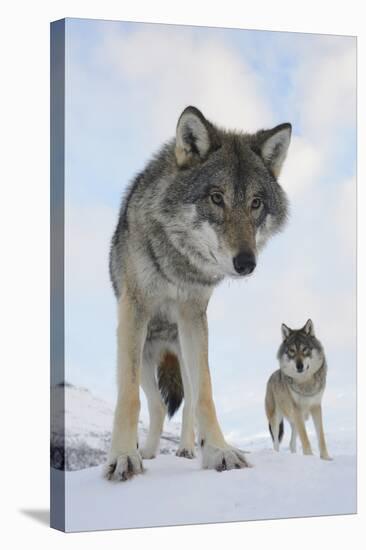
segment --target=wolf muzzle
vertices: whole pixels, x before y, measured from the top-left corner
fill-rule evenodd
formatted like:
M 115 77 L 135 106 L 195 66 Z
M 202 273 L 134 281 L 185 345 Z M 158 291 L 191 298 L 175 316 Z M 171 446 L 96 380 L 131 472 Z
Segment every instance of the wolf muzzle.
M 236 271 L 239 275 L 248 275 L 253 272 L 256 266 L 256 260 L 253 252 L 243 251 L 233 258 L 233 264 Z
M 296 368 L 299 373 L 303 372 L 304 368 L 303 362 L 301 360 L 297 360 L 296 363 Z

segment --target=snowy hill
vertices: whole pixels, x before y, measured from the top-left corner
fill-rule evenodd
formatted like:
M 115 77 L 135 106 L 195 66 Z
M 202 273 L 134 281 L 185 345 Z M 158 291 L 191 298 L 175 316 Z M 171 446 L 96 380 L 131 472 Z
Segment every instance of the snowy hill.
M 65 385 L 58 385 L 51 388 L 52 398 L 51 464 L 55 469 L 78 470 L 103 464 L 106 460 L 110 444 L 113 418 L 113 408 L 104 401 L 94 396 L 89 390 L 66 383 Z M 179 425 L 172 424 L 173 432 L 164 432 L 162 436 L 160 453 L 165 454 L 172 454 L 176 451 L 179 440 Z M 147 427 L 140 420 L 139 425 L 139 438 L 142 443 L 147 435 Z M 63 392 L 65 392 L 65 398 L 63 404 Z

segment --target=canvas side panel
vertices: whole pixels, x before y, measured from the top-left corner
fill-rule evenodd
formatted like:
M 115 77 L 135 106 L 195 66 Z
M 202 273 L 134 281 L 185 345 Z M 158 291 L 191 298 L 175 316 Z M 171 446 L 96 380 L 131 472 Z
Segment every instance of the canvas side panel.
M 64 222 L 65 128 L 65 20 L 61 20 L 51 23 L 51 40 L 50 63 L 51 87 L 50 91 L 51 143 L 51 178 L 50 201 L 51 225 L 50 229 L 51 287 L 50 335 L 51 353 L 50 361 L 51 369 L 50 377 L 51 383 L 51 434 L 50 449 L 51 453 L 50 484 L 50 521 L 51 527 L 65 531 L 65 474 L 64 467 L 65 431 L 64 403 L 65 399 L 64 386 L 64 296 Z

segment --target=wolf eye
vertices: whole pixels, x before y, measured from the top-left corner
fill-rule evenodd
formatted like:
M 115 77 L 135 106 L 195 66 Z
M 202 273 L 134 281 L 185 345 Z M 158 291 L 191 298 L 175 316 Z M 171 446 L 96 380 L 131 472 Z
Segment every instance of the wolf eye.
M 287 352 L 289 356 L 294 356 L 296 352 L 297 351 L 293 348 L 289 348 Z
M 218 206 L 223 206 L 224 204 L 224 199 L 222 194 L 218 192 L 213 192 L 210 196 L 211 199 L 214 204 Z
M 252 200 L 251 207 L 254 211 L 255 210 L 259 209 L 262 204 L 262 203 L 261 199 L 256 197 Z

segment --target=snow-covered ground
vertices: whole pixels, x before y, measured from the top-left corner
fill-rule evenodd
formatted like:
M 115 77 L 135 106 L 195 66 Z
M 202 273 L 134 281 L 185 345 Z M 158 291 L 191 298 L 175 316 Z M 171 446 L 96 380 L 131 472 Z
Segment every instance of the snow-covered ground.
M 179 423 L 168 423 L 169 431 L 164 432 L 161 444 L 162 453 L 155 460 L 144 460 L 145 473 L 127 482 L 107 482 L 102 475 L 102 469 L 110 439 L 113 411 L 111 407 L 84 389 L 67 385 L 65 395 L 65 409 L 60 408 L 54 416 L 53 429 L 53 442 L 60 438 L 64 417 L 66 426 L 66 473 L 53 468 L 53 474 L 61 482 L 62 476 L 66 475 L 66 531 L 76 531 L 218 522 L 356 513 L 356 463 L 355 432 L 342 430 L 327 433 L 328 449 L 334 461 L 321 461 L 318 456 L 292 455 L 288 449 L 289 429 L 285 430 L 285 437 L 280 453 L 273 452 L 269 435 L 266 431 L 240 440 L 227 436 L 230 442 L 249 452 L 247 456 L 254 468 L 219 473 L 200 469 L 200 458 L 191 460 L 174 456 L 178 443 Z M 139 437 L 142 445 L 147 433 L 145 422 L 139 422 Z M 317 445 L 309 422 L 309 430 L 314 452 L 317 453 Z M 63 388 L 59 387 L 54 390 L 58 398 Z
M 108 482 L 102 476 L 102 466 L 66 473 L 66 531 L 75 531 L 171 525 L 296 517 L 356 513 L 356 460 L 353 454 L 334 454 L 334 460 L 330 462 L 321 460 L 316 456 L 291 455 L 286 448 L 280 453 L 274 452 L 267 443 L 266 447 L 247 454 L 254 468 L 219 473 L 200 469 L 200 459 L 190 460 L 169 455 L 160 455 L 154 460 L 145 461 L 146 473 L 126 482 Z M 333 438 L 329 445 L 330 450 L 335 447 Z M 336 448 L 341 448 L 340 441 Z

